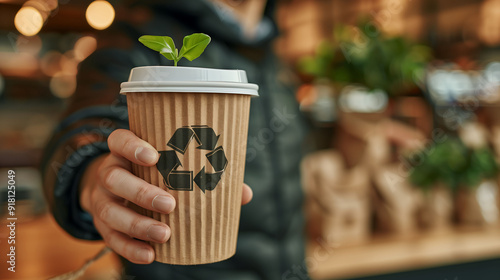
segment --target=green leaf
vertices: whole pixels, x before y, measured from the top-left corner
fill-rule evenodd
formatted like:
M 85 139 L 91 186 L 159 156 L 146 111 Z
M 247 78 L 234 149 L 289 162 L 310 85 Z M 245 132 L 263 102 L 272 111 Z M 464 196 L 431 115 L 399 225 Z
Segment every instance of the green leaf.
M 180 51 L 176 48 L 174 42 L 172 38 L 167 36 L 159 36 L 145 35 L 140 37 L 139 41 L 147 47 L 153 50 L 157 51 L 168 59 L 174 61 L 174 66 L 177 66 L 178 61 L 183 57 L 191 61 L 195 59 L 201 55 L 209 43 L 210 43 L 211 39 L 208 35 L 201 33 L 196 33 L 191 35 L 184 37 L 183 45 Z
M 177 54 L 176 49 L 174 42 L 172 38 L 168 36 L 160 36 L 144 35 L 139 38 L 139 41 L 147 47 L 153 50 L 157 51 L 168 59 L 172 60 L 176 63 L 180 58 Z
M 183 45 L 180 51 L 179 59 L 183 57 L 191 61 L 199 57 L 203 52 L 211 40 L 210 36 L 202 33 L 195 33 L 185 37 L 184 36 Z

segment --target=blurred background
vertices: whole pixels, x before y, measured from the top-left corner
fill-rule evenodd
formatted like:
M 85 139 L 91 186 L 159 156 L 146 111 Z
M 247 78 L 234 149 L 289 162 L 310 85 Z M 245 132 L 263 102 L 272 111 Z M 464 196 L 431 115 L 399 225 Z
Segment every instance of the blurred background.
M 310 132 L 304 145 L 307 154 L 302 163 L 308 256 L 304 262 L 314 279 L 500 279 L 500 204 L 498 164 L 500 151 L 500 0 L 364 0 L 291 0 L 280 2 L 276 16 L 281 33 L 275 44 L 276 51 L 291 70 L 282 74 L 293 77 L 297 85 L 296 98 L 309 123 Z M 0 279 L 42 279 L 76 269 L 100 250 L 104 243 L 77 240 L 62 231 L 47 212 L 41 189 L 41 176 L 37 168 L 43 149 L 75 89 L 79 64 L 95 50 L 98 43 L 95 34 L 128 14 L 121 12 L 117 1 L 0 0 L 0 172 L 5 179 L 9 169 L 15 170 L 17 183 L 17 269 L 16 274 L 7 274 L 7 257 L 1 249 Z M 115 255 L 109 254 L 88 270 L 82 279 L 117 279 L 121 268 Z M 2 179 L 0 215 L 4 224 L 7 208 L 7 180 Z M 5 246 L 9 232 L 2 225 L 0 245 Z

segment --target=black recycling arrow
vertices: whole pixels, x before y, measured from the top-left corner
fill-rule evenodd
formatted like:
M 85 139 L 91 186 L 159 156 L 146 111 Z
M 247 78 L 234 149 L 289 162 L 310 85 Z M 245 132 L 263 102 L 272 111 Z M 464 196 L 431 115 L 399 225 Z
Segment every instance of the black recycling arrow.
M 161 174 L 164 179 L 164 182 L 167 187 L 174 190 L 192 190 L 192 183 L 193 171 L 178 171 L 174 170 L 179 166 L 182 166 L 180 161 L 177 156 L 175 151 L 171 150 L 172 151 L 160 151 L 160 157 L 157 163 L 157 168 Z
M 216 172 L 220 172 L 224 171 L 226 166 L 228 162 L 224 152 L 222 146 L 219 146 L 218 148 L 211 152 L 206 155 L 207 158 L 210 163 L 213 167 Z
M 218 139 L 220 135 L 218 137 L 212 128 L 205 125 L 200 125 L 202 126 L 191 126 L 193 131 L 194 131 L 196 141 L 201 145 L 197 147 L 197 149 L 208 150 L 212 150 L 216 147 Z
M 190 142 L 194 135 L 193 131 L 188 127 L 184 127 L 177 129 L 172 137 L 166 145 L 181 153 L 184 154 Z
M 198 173 L 194 179 L 195 182 L 201 190 L 205 193 L 205 190 L 213 191 L 219 182 L 223 173 L 224 172 L 209 173 L 205 173 L 205 167 L 203 167 L 201 171 Z
M 171 171 L 175 169 L 179 166 L 181 165 L 181 163 L 177 156 L 175 151 L 171 150 L 169 151 L 159 151 L 160 155 L 160 157 L 157 163 L 157 168 L 164 178 L 166 179 L 171 172 Z
M 214 130 L 206 125 L 194 125 L 192 126 L 185 126 L 177 129 L 167 144 L 167 146 L 173 149 L 168 151 L 160 151 L 160 157 L 156 166 L 163 178 L 165 186 L 172 190 L 185 191 L 193 191 L 193 180 L 205 194 L 206 190 L 210 191 L 214 190 L 220 181 L 228 163 L 227 159 L 222 146 L 217 147 L 217 143 L 220 135 L 216 135 Z M 207 161 L 212 165 L 215 173 L 206 173 L 204 166 L 196 175 L 193 179 L 193 171 L 176 170 L 181 164 L 176 152 L 185 154 L 187 148 L 193 137 L 199 145 L 197 149 L 211 151 L 206 154 Z
M 193 188 L 192 184 L 193 180 L 193 172 L 191 171 L 172 171 L 168 176 L 167 185 L 170 189 L 175 190 L 191 191 Z

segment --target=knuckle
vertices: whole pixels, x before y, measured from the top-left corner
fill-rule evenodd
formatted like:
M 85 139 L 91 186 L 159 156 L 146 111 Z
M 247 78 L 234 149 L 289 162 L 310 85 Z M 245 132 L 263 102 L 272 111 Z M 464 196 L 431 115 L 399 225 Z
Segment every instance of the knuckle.
M 93 217 L 93 222 L 95 227 L 102 237 L 104 240 L 105 238 L 105 232 L 103 228 L 102 227 L 102 222 L 100 221 L 95 217 Z
M 107 223 L 107 219 L 109 216 L 110 209 L 112 204 L 100 202 L 102 203 L 97 204 L 96 207 L 96 211 L 99 218 L 99 219 L 105 223 Z
M 105 178 L 107 174 L 107 168 L 102 168 L 102 167 L 97 170 L 97 175 L 98 179 L 100 182 L 104 182 L 105 180 Z
M 111 240 L 113 240 L 111 236 L 109 236 L 113 234 L 111 232 L 110 234 L 103 236 L 102 237 L 104 242 L 107 247 L 114 249 L 113 247 L 113 243 L 112 245 Z
M 113 146 L 115 142 L 115 140 L 121 138 L 119 137 L 120 131 L 120 129 L 118 129 L 113 131 L 112 131 L 110 135 L 108 137 L 107 141 L 109 146 Z
M 111 189 L 112 185 L 116 182 L 119 177 L 119 169 L 115 167 L 111 167 L 113 168 L 109 168 L 103 172 L 102 173 L 103 179 L 102 177 L 103 184 L 106 189 Z
M 92 215 L 94 217 L 98 217 L 97 212 L 99 208 L 99 205 L 101 198 L 99 195 L 97 190 L 94 190 L 90 195 L 90 203 Z
M 136 144 L 135 138 L 131 137 L 126 137 L 123 143 L 122 150 L 123 153 L 133 153 L 135 152 L 135 148 Z
M 98 204 L 97 202 L 99 198 L 97 196 L 95 191 L 90 194 L 90 200 L 91 206 L 92 216 L 96 216 L 97 210 L 98 209 L 97 204 Z
M 140 237 L 141 224 L 142 220 L 140 217 L 135 217 L 131 222 L 129 229 L 129 235 L 135 237 Z
M 115 130 L 111 132 L 111 133 L 108 137 L 108 142 L 111 141 L 113 141 L 121 138 L 122 136 L 123 138 L 123 132 L 126 130 L 122 129 L 115 129 Z
M 106 182 L 107 177 L 109 172 L 110 167 L 100 167 L 98 170 L 98 177 L 99 181 L 103 183 Z
M 148 186 L 144 184 L 142 184 L 138 186 L 137 192 L 135 196 L 136 202 L 142 205 L 143 206 L 148 206 L 146 200 L 147 197 L 150 192 L 150 190 Z
M 116 251 L 118 251 L 119 248 L 116 248 L 116 242 L 113 242 L 118 239 L 117 232 L 112 231 L 107 234 L 108 235 L 103 236 L 104 241 L 107 246 L 115 250 Z
M 137 259 L 135 257 L 135 252 L 136 250 L 133 245 L 129 242 L 125 242 L 120 249 L 121 253 L 122 252 L 124 257 L 131 261 L 137 261 Z

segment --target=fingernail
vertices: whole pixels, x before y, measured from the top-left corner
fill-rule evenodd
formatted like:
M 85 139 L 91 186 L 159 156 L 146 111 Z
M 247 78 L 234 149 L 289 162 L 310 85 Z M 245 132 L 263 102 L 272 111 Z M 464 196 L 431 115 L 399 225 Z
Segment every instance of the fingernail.
M 153 258 L 153 256 L 151 250 L 144 248 L 137 250 L 137 258 L 145 262 L 150 262 Z
M 138 147 L 135 152 L 135 158 L 140 161 L 147 164 L 152 164 L 156 162 L 158 157 L 158 153 L 150 148 Z
M 151 225 L 147 231 L 147 233 L 148 237 L 154 241 L 160 243 L 162 243 L 166 241 L 168 232 L 168 228 L 166 226 L 156 225 Z
M 157 210 L 167 214 L 171 212 L 175 207 L 175 202 L 171 197 L 167 196 L 158 195 L 156 196 L 155 196 L 152 202 L 152 207 Z

